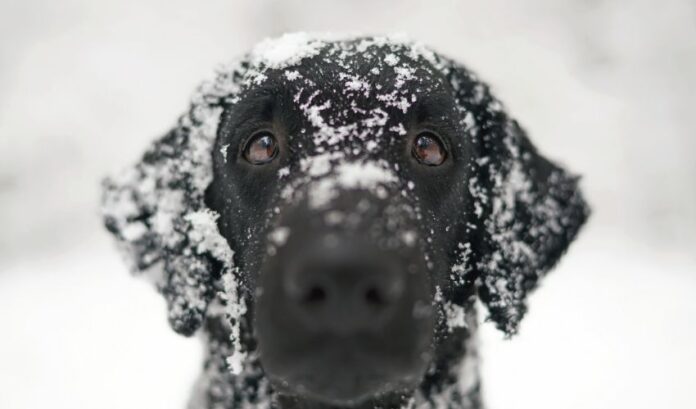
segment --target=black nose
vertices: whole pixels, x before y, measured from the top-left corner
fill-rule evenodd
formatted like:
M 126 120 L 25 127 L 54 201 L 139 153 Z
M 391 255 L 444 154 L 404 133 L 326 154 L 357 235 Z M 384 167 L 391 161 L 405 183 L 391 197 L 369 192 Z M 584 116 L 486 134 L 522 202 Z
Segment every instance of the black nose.
M 330 254 L 316 255 L 297 263 L 288 270 L 283 279 L 283 289 L 290 311 L 311 330 L 333 333 L 339 335 L 347 335 L 363 331 L 377 331 L 384 327 L 394 316 L 405 295 L 406 272 L 398 268 L 399 264 L 380 254 L 359 254 L 354 253 L 341 255 Z
M 340 191 L 329 209 L 312 208 L 311 203 L 300 202 L 282 211 L 277 222 L 290 232 L 285 241 L 268 236 L 272 249 L 261 264 L 255 284 L 254 302 L 250 303 L 260 362 L 266 375 L 281 394 L 299 395 L 333 406 L 352 406 L 370 397 L 413 387 L 422 377 L 431 361 L 435 320 L 432 295 L 434 290 L 423 249 L 418 241 L 404 241 L 405 233 L 416 232 L 416 220 L 407 207 L 394 200 L 378 199 L 370 191 Z

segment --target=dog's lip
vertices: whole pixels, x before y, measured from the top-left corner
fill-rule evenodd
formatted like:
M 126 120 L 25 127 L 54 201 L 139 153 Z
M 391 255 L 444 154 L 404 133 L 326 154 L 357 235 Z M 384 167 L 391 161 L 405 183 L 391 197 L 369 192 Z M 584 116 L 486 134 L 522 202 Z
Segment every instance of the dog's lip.
M 405 368 L 403 360 L 384 359 L 384 355 L 376 354 L 367 354 L 359 350 L 342 351 L 334 346 L 328 346 L 309 354 L 294 355 L 295 364 L 284 366 L 280 373 L 267 373 L 271 379 L 281 384 L 285 388 L 292 391 L 302 391 L 302 387 L 313 391 L 328 389 L 340 384 L 363 384 L 363 388 L 372 390 L 373 394 L 381 391 L 394 390 L 411 385 L 420 380 L 427 365 L 419 370 L 409 364 Z M 420 355 L 425 358 L 426 352 Z
M 407 381 L 392 378 L 380 371 L 371 370 L 355 374 L 347 374 L 339 368 L 330 376 L 306 371 L 296 373 L 294 376 L 270 379 L 281 383 L 285 393 L 298 394 L 311 399 L 333 405 L 351 406 L 389 391 L 401 389 Z

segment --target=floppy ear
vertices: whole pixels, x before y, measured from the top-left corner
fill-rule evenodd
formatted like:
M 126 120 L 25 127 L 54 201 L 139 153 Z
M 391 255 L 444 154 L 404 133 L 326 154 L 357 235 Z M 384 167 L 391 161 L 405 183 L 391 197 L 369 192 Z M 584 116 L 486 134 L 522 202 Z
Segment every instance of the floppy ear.
M 517 332 L 519 323 L 526 311 L 527 294 L 536 287 L 540 278 L 557 263 L 589 215 L 589 210 L 579 190 L 577 177 L 542 156 L 532 144 L 522 128 L 504 112 L 500 103 L 490 93 L 488 88 L 462 67 L 453 66 L 449 76 L 456 93 L 467 130 L 478 153 L 474 164 L 476 179 L 468 182 L 474 201 L 474 223 L 477 227 L 477 241 L 473 243 L 479 296 L 488 309 L 492 321 L 509 336 Z
M 200 327 L 204 319 L 208 305 L 222 285 L 219 279 L 223 271 L 231 268 L 232 254 L 227 243 L 218 232 L 216 222 L 217 214 L 206 208 L 204 201 L 204 191 L 211 179 L 211 150 L 221 109 L 202 106 L 183 116 L 178 125 L 163 137 L 155 141 L 137 164 L 116 177 L 106 179 L 103 183 L 102 209 L 105 225 L 114 236 L 130 262 L 133 273 L 146 273 L 152 276 L 158 289 L 167 301 L 169 322 L 175 331 L 184 335 L 191 335 Z

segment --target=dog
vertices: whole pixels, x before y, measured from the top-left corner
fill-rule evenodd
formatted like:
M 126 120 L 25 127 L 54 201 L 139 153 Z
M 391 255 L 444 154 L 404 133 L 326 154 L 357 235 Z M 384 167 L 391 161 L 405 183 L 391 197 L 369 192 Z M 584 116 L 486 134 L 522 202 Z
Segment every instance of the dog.
M 115 236 L 135 272 L 150 276 L 167 302 L 169 323 L 178 334 L 202 336 L 206 350 L 204 369 L 188 407 L 195 408 L 482 408 L 476 346 L 477 303 L 487 308 L 487 318 L 509 337 L 515 334 L 526 311 L 526 298 L 567 249 L 590 214 L 576 177 L 540 154 L 522 129 L 474 72 L 418 43 L 401 36 L 343 38 L 295 33 L 261 42 L 243 58 L 222 67 L 196 90 L 189 109 L 168 133 L 153 144 L 135 166 L 104 182 L 103 211 L 106 228 Z

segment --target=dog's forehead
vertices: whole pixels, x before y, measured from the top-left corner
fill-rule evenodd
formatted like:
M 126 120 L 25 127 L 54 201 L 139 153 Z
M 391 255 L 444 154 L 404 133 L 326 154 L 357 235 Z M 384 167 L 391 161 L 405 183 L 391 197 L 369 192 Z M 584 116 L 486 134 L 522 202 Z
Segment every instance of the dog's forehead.
M 443 84 L 441 72 L 435 65 L 436 60 L 425 57 L 414 49 L 411 44 L 382 42 L 376 42 L 372 39 L 364 39 L 349 41 L 327 43 L 317 54 L 303 60 L 297 65 L 284 68 L 281 74 L 288 80 L 309 87 L 320 87 L 338 96 L 345 96 L 347 100 L 362 96 L 367 97 L 372 94 L 379 99 L 381 95 L 398 90 L 417 93 L 441 91 Z M 381 100 L 386 101 L 384 95 Z
M 323 174 L 341 167 L 341 163 L 362 161 L 367 169 L 390 168 L 381 154 L 395 141 L 405 137 L 410 123 L 427 106 L 437 105 L 432 101 L 438 101 L 441 107 L 454 106 L 453 94 L 443 72 L 444 64 L 436 54 L 423 46 L 402 37 L 371 37 L 343 40 L 328 39 L 299 33 L 286 36 L 258 45 L 247 57 L 239 101 L 243 103 L 246 96 L 263 95 L 273 100 L 282 100 L 285 110 L 292 111 L 298 119 L 297 128 L 289 137 L 292 142 L 302 141 L 301 171 L 316 175 L 320 168 Z
M 403 121 L 414 114 L 415 110 L 426 100 L 449 95 L 442 75 L 432 64 L 409 53 L 410 49 L 391 45 L 373 45 L 362 49 L 351 42 L 352 48 L 328 48 L 318 55 L 303 62 L 300 66 L 284 70 L 281 75 L 283 84 L 293 91 L 294 101 L 298 103 L 306 117 L 315 126 L 319 115 L 328 126 L 354 127 L 359 133 L 349 135 L 364 138 L 369 135 L 378 136 L 390 128 L 395 132 L 403 131 Z
M 310 35 L 303 33 L 294 33 L 263 42 L 254 48 L 245 58 L 246 71 L 245 75 L 253 84 L 260 84 L 275 72 L 280 71 L 291 80 L 296 79 L 299 75 L 304 74 L 322 85 L 331 85 L 327 82 L 358 75 L 373 81 L 388 82 L 390 77 L 399 77 L 399 86 L 403 85 L 404 77 L 410 77 L 419 69 L 418 76 L 422 83 L 437 82 L 436 78 L 445 65 L 439 56 L 421 44 L 400 36 L 351 38 L 342 40 L 328 38 L 324 35 Z
M 244 75 L 246 94 L 264 93 L 273 97 L 290 99 L 287 106 L 301 113 L 304 121 L 302 134 L 312 134 L 314 145 L 321 151 L 347 143 L 363 142 L 368 150 L 378 149 L 378 142 L 387 140 L 389 135 L 404 135 L 408 119 L 429 100 L 453 99 L 453 95 L 442 71 L 442 64 L 435 54 L 410 42 L 388 38 L 367 38 L 338 41 L 317 40 L 311 37 L 300 37 L 290 46 L 279 40 L 253 51 L 248 58 L 251 64 Z M 295 50 L 285 60 L 279 56 L 289 48 Z

